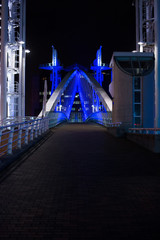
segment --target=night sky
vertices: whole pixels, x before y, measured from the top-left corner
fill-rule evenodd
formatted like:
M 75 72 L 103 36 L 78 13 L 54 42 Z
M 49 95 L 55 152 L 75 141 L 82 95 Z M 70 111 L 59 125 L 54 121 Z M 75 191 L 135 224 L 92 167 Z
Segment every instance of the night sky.
M 39 70 L 39 65 L 45 63 L 50 63 L 52 60 L 52 44 L 58 50 L 58 57 L 62 65 L 66 67 L 76 63 L 88 68 L 90 67 L 96 57 L 96 52 L 102 44 L 102 49 L 103 63 L 109 63 L 114 51 L 130 51 L 135 50 L 136 43 L 135 36 L 135 9 L 132 5 L 132 0 L 123 0 L 119 1 L 115 0 L 110 1 L 92 0 L 83 0 L 79 1 L 69 0 L 26 0 L 27 4 L 26 28 L 26 48 L 30 49 L 31 53 L 27 55 L 26 82 L 26 114 L 29 115 L 38 114 L 39 109 L 35 114 L 34 109 L 36 108 L 32 105 L 39 104 L 39 89 L 42 88 L 41 74 L 49 74 L 47 73 L 42 73 L 42 70 Z
M 114 0 L 110 1 L 92 0 L 94 1 L 86 0 L 77 1 L 71 0 L 47 0 L 43 1 L 35 0 L 27 0 L 27 31 L 26 40 L 27 46 L 31 51 L 30 55 L 27 58 L 27 70 L 29 69 L 31 75 L 37 72 L 39 64 L 51 62 L 52 49 L 51 46 L 54 45 L 58 52 L 58 56 L 63 66 L 68 66 L 72 64 L 77 63 L 87 67 L 92 63 L 96 56 L 96 52 L 101 44 L 102 45 L 103 61 L 109 63 L 113 52 L 116 51 L 131 51 L 135 49 L 135 9 L 132 5 L 132 0 L 124 0 L 120 1 Z

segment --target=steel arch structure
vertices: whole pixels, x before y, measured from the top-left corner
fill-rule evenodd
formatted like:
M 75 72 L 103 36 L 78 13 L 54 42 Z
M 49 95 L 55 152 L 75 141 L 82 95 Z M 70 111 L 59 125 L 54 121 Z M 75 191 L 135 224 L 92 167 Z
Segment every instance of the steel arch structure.
M 79 94 L 81 103 L 83 111 L 83 121 L 85 121 L 93 115 L 98 112 L 104 112 L 110 116 L 112 111 L 112 100 L 101 86 L 91 74 L 78 68 L 67 74 L 55 90 L 51 96 L 48 100 L 45 107 L 46 111 L 45 116 L 53 117 L 53 112 L 58 112 L 62 114 L 64 121 L 64 114 L 66 117 L 66 119 L 69 119 L 76 92 L 80 93 Z M 38 117 L 43 117 L 43 111 L 41 111 Z

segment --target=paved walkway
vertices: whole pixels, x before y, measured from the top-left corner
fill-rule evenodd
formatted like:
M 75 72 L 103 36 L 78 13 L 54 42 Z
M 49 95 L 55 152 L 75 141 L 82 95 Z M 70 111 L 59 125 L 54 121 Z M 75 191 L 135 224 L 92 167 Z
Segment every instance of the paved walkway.
M 0 183 L 0 239 L 14 239 L 18 240 L 29 239 L 42 239 L 46 240 L 50 239 L 63 240 L 102 240 L 100 239 L 111 240 L 127 239 L 130 240 L 160 240 L 160 155 L 156 155 L 124 139 L 117 139 L 107 134 L 106 130 L 102 127 L 94 125 L 88 125 L 68 124 L 53 130 L 53 135 L 31 155 L 19 167 Z

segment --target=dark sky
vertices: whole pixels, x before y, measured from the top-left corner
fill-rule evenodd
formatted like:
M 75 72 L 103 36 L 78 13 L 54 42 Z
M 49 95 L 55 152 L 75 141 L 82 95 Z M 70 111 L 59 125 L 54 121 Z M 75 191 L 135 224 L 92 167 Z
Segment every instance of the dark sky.
M 86 0 L 77 1 L 69 0 L 46 0 L 42 1 L 36 0 L 27 0 L 27 33 L 26 37 L 27 47 L 32 51 L 27 57 L 27 71 L 34 75 L 38 70 L 39 64 L 44 63 L 51 62 L 51 46 L 54 45 L 58 52 L 58 56 L 61 62 L 64 66 L 68 66 L 72 64 L 77 63 L 87 67 L 92 63 L 96 56 L 96 52 L 101 44 L 102 46 L 103 58 L 103 62 L 109 62 L 114 51 L 131 51 L 135 49 L 135 9 L 132 5 L 132 0 L 123 0 L 119 1 L 115 0 L 110 1 L 92 0 L 94 1 Z

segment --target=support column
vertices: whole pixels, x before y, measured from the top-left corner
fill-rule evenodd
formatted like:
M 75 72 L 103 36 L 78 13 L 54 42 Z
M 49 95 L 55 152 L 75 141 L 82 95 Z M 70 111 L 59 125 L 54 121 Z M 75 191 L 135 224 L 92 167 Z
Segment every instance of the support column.
M 155 126 L 156 128 L 160 128 L 160 0 L 154 0 L 154 4 L 155 24 Z
M 20 85 L 21 90 L 20 99 L 19 99 L 21 103 L 20 102 L 20 107 L 19 116 L 21 117 L 25 117 L 25 70 L 26 56 L 25 52 L 26 30 L 26 0 L 22 0 L 21 5 L 21 18 L 20 16 L 21 21 L 20 26 L 20 35 L 21 33 L 20 40 L 25 43 L 21 45 L 20 54 L 20 66 L 21 64 L 20 73 Z
M 140 39 L 139 40 L 141 44 L 140 45 L 140 52 L 143 52 L 143 5 L 143 0 L 139 0 L 139 32 L 140 36 L 139 34 Z
M 139 38 L 139 1 L 137 0 L 135 2 L 135 6 L 136 12 L 135 10 L 136 14 L 135 13 L 136 20 L 136 51 L 139 52 L 139 44 L 138 46 Z
M 1 67 L 0 84 L 0 120 L 5 119 L 6 117 L 6 105 L 7 101 L 6 96 L 7 78 L 7 39 L 8 21 L 8 0 L 2 0 L 2 21 L 1 38 Z

